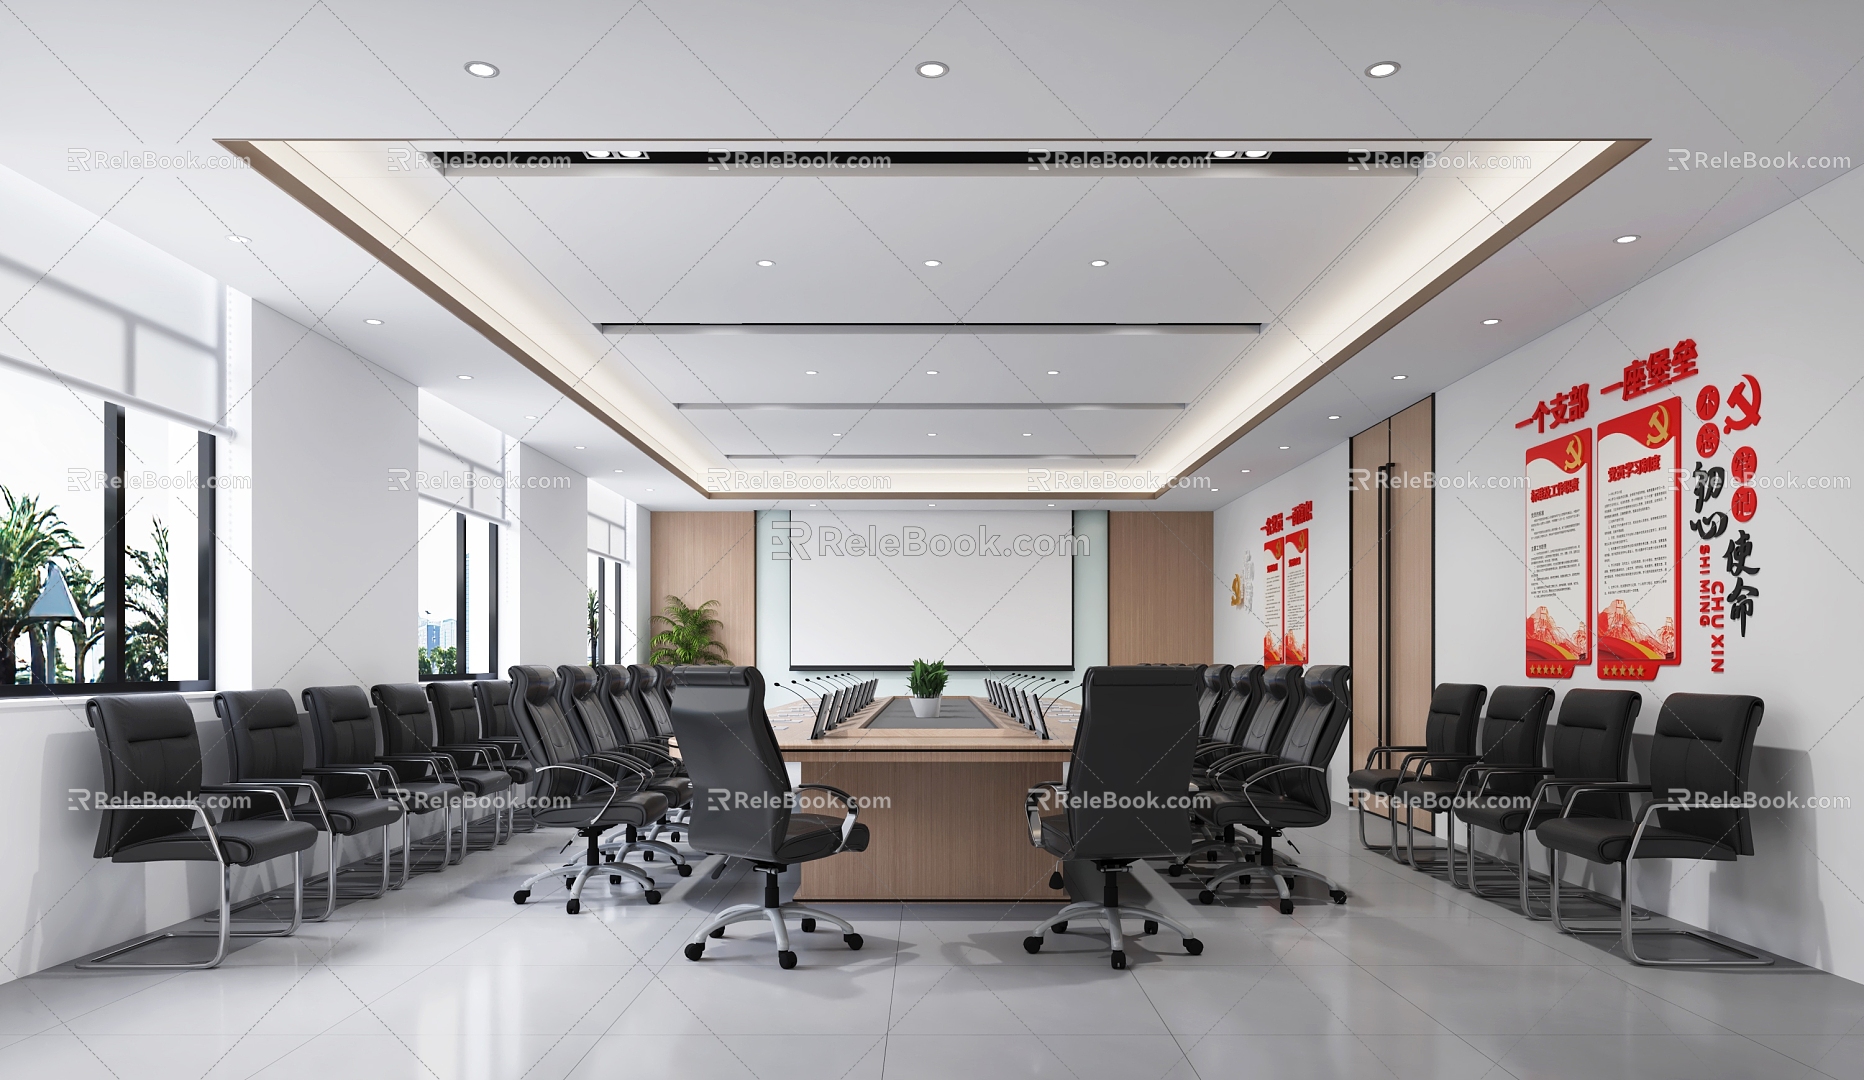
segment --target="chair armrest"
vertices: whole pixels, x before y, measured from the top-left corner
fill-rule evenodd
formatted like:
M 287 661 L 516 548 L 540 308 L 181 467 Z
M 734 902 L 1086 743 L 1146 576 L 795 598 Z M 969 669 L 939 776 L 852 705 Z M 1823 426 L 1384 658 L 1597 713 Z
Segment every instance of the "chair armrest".
M 271 795 L 278 800 L 283 816 L 286 820 L 295 820 L 290 813 L 290 801 L 281 788 L 266 784 L 235 784 L 203 785 L 198 790 L 205 793 L 263 792 Z
M 1480 782 L 1473 798 L 1479 798 L 1486 792 L 1489 780 L 1497 775 L 1552 775 L 1552 768 L 1533 766 L 1508 766 L 1475 764 L 1464 769 L 1464 776 L 1477 778 Z
M 334 831 L 324 804 L 321 786 L 316 781 L 299 778 L 251 778 L 247 780 L 234 782 L 222 786 L 231 787 L 277 787 L 283 789 L 301 788 L 310 791 L 311 800 L 324 824 L 326 831 Z
M 1368 753 L 1365 766 L 1366 769 L 1372 769 L 1375 758 L 1383 756 L 1387 758 L 1391 755 L 1397 753 L 1427 752 L 1429 748 L 1425 746 L 1394 745 L 1374 747 Z
M 1264 752 L 1249 751 L 1237 753 L 1209 765 L 1208 770 L 1213 779 L 1219 779 L 1234 771 L 1239 767 L 1250 762 L 1267 760 L 1272 761 L 1280 761 L 1279 756 Z
M 1422 780 L 1426 769 L 1445 763 L 1477 763 L 1481 759 L 1473 755 L 1446 755 L 1414 754 L 1407 757 L 1400 769 L 1400 783 L 1405 782 L 1403 772 L 1412 764 L 1416 764 L 1416 772 L 1411 776 L 1411 780 Z
M 596 770 L 579 765 L 567 764 L 548 764 L 537 767 L 535 771 L 539 774 L 550 771 L 557 770 L 573 772 L 595 780 L 608 786 L 610 790 L 609 798 L 590 820 L 592 822 L 599 819 L 609 808 L 619 794 L 619 787 L 614 779 L 606 776 Z
M 1579 783 L 1569 789 L 1561 815 L 1563 819 L 1569 817 L 1578 797 L 1583 794 L 1599 792 L 1652 792 L 1651 785 L 1638 783 L 1610 781 L 1602 783 Z
M 794 791 L 815 790 L 827 793 L 839 799 L 848 810 L 844 819 L 841 832 L 841 842 L 837 850 L 845 850 L 846 844 L 857 822 L 858 808 L 852 796 L 838 788 L 822 784 L 807 783 L 798 785 Z
M 1041 782 L 1029 788 L 1025 800 L 1025 808 L 1032 846 L 1041 847 L 1041 822 L 1040 807 L 1055 794 L 1065 793 L 1067 789 L 1063 783 L 1057 781 Z
M 497 752 L 488 747 L 472 745 L 450 745 L 434 747 L 437 751 L 450 757 L 455 757 L 454 764 L 457 768 L 457 756 L 465 756 L 476 759 L 478 763 L 488 768 L 493 767 L 493 759 L 492 754 Z
M 436 780 L 446 782 L 447 778 L 441 767 L 444 761 L 450 769 L 451 763 L 441 755 L 382 755 L 377 758 L 379 762 L 399 764 L 415 764 L 427 766 Z M 458 780 L 456 771 L 453 779 Z
M 1282 773 L 1301 770 L 1305 770 L 1324 773 L 1324 767 L 1302 763 L 1285 763 L 1280 765 L 1272 766 L 1253 775 L 1242 786 L 1244 792 L 1261 781 Z
M 380 798 L 384 797 L 377 782 L 385 772 L 391 784 L 394 779 L 394 771 L 385 766 L 354 766 L 350 767 L 307 767 L 302 770 L 306 775 L 346 775 L 363 777 L 367 782 L 372 797 Z

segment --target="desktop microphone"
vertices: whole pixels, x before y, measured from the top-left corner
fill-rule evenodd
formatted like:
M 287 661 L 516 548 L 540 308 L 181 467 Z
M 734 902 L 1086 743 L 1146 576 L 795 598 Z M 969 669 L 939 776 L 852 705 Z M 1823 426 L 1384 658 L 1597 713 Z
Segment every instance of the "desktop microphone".
M 775 681 L 771 685 L 784 688 L 787 691 L 798 697 L 799 701 L 806 705 L 810 704 L 809 700 L 791 686 L 786 686 L 780 681 Z

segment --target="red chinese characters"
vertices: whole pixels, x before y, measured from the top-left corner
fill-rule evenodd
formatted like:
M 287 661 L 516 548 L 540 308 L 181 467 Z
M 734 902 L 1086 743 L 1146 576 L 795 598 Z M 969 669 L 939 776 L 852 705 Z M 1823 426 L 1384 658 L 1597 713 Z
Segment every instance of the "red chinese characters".
M 1581 383 L 1555 395 L 1552 399 L 1539 402 L 1534 413 L 1515 425 L 1518 429 L 1531 424 L 1538 424 L 1538 432 L 1543 433 L 1550 427 L 1557 427 L 1584 419 L 1589 409 L 1590 387 L 1588 383 Z
M 1699 374 L 1697 345 L 1694 339 L 1683 339 L 1672 348 L 1662 349 L 1652 353 L 1645 359 L 1633 361 L 1623 369 L 1620 382 L 1601 387 L 1601 392 L 1621 391 L 1623 401 L 1662 389 L 1676 382 Z

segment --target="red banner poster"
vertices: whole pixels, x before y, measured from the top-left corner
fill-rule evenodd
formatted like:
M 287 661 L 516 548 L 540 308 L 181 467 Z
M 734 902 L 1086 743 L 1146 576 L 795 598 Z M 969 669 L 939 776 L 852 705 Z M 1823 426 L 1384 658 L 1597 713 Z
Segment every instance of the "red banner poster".
M 1306 665 L 1309 658 L 1309 642 L 1308 627 L 1309 533 L 1306 528 L 1288 534 L 1284 550 L 1282 598 L 1282 663 Z
M 1265 577 L 1260 614 L 1265 626 L 1263 662 L 1266 666 L 1284 663 L 1281 654 L 1281 637 L 1283 621 L 1283 555 L 1286 538 L 1278 537 L 1263 544 L 1266 554 Z
M 1638 408 L 1599 425 L 1596 457 L 1600 483 L 1597 534 L 1600 606 L 1596 634 L 1599 678 L 1649 680 L 1662 665 L 1680 663 L 1682 489 L 1681 485 L 1682 413 L 1680 397 Z
M 1590 614 L 1594 609 L 1592 557 L 1594 548 L 1592 430 L 1585 429 L 1526 450 L 1527 501 L 1526 506 L 1526 676 L 1533 678 L 1572 678 L 1576 668 L 1592 664 Z

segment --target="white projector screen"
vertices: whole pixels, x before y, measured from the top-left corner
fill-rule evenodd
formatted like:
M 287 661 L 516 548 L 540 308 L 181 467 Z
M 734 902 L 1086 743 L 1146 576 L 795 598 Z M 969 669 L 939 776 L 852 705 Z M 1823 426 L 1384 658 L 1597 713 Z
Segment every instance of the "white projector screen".
M 1074 537 L 1071 511 L 839 511 L 793 511 L 790 519 L 791 667 L 866 669 L 908 667 L 917 658 L 943 660 L 950 668 L 1068 668 L 1073 666 L 1073 560 L 1086 554 L 1087 537 Z

